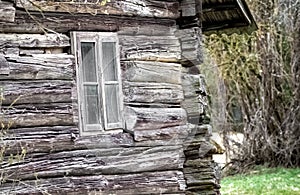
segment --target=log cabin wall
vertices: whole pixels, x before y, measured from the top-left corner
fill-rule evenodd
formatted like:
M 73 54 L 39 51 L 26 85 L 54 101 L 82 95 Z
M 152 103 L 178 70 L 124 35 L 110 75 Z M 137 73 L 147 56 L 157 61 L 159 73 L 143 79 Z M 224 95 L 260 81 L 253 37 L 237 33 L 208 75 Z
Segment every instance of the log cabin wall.
M 201 63 L 201 29 L 185 22 L 185 29 L 178 29 L 178 19 L 199 1 L 194 1 L 192 6 L 186 6 L 191 2 L 174 0 L 162 1 L 112 1 L 104 6 L 91 2 L 83 4 L 79 1 L 65 2 L 27 1 L 21 0 L 11 1 L 0 1 L 1 18 L 0 23 L 0 85 L 4 90 L 5 99 L 1 105 L 6 111 L 2 121 L 14 121 L 7 135 L 1 142 L 2 147 L 6 146 L 6 154 L 17 154 L 26 149 L 25 159 L 18 163 L 1 163 L 1 173 L 5 180 L 0 185 L 0 193 L 7 194 L 218 194 L 218 186 L 211 156 L 215 149 L 208 140 L 211 131 L 206 114 L 206 94 L 204 80 L 196 65 Z M 75 58 L 70 51 L 70 31 L 117 32 L 119 37 L 124 107 L 123 114 L 126 125 L 123 132 L 83 136 L 79 135 Z M 11 109 L 10 104 L 18 99 Z

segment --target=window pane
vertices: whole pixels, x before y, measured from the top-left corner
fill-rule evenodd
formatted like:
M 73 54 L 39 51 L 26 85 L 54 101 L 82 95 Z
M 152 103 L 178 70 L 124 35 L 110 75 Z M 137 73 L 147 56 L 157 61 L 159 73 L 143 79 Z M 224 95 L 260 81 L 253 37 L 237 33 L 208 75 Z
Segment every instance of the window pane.
M 116 66 L 117 68 L 116 59 L 116 47 L 115 42 L 103 42 L 102 45 L 103 55 L 102 59 L 103 67 L 104 80 L 107 81 L 116 81 L 117 79 L 117 75 Z
M 83 78 L 83 82 L 97 82 L 96 62 L 95 53 L 95 43 L 93 42 L 82 42 L 81 45 L 82 64 Z
M 96 85 L 84 85 L 84 96 L 85 100 L 84 104 L 85 110 L 85 118 L 86 124 L 100 124 L 100 116 L 99 118 L 100 107 L 98 93 L 98 86 Z
M 106 106 L 107 120 L 108 124 L 111 123 L 115 123 L 119 122 L 119 113 L 118 90 L 118 85 L 106 85 L 105 88 L 105 94 Z

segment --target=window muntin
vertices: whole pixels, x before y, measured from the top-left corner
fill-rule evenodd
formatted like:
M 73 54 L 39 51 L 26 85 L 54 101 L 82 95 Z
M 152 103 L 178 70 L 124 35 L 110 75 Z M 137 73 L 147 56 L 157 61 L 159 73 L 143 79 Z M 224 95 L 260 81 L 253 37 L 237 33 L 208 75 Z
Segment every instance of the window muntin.
M 72 32 L 72 50 L 76 57 L 77 85 L 78 87 L 80 128 L 82 134 L 99 133 L 107 130 L 118 129 L 122 129 L 122 118 L 121 114 L 122 108 L 121 78 L 120 73 L 120 64 L 118 56 L 118 41 L 116 33 L 103 33 L 81 32 Z

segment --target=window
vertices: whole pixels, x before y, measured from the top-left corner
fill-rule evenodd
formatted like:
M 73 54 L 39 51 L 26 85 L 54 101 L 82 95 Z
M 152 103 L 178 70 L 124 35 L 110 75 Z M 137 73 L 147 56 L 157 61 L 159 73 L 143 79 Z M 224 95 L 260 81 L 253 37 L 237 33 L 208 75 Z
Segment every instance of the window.
M 116 33 L 103 33 L 81 32 L 71 32 L 72 42 L 72 51 L 76 58 L 76 67 L 77 81 L 80 125 L 81 133 L 84 134 L 90 134 L 103 132 L 106 130 L 121 129 L 122 127 L 121 109 L 122 110 L 120 67 L 118 45 L 118 39 Z

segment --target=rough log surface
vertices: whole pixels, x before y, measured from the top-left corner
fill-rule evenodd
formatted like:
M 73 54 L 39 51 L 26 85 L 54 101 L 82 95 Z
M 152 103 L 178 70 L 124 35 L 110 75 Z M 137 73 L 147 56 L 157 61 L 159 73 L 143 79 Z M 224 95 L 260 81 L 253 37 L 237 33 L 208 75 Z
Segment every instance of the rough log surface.
M 21 104 L 25 104 L 36 103 L 34 104 L 53 103 L 57 102 L 64 103 L 68 103 L 72 102 L 72 88 L 74 84 L 72 81 L 52 80 L 47 81 L 43 80 L 36 81 L 0 81 L 0 86 L 4 86 L 4 96 L 5 98 L 1 105 L 10 105 L 13 101 L 17 100 L 13 105 Z
M 64 1 L 52 2 L 46 1 L 30 0 L 17 0 L 15 5 L 19 8 L 25 8 L 31 11 L 56 12 L 67 12 L 75 14 L 82 13 L 87 13 L 93 15 L 101 14 L 118 15 L 139 16 L 146 17 L 167 18 L 171 18 L 176 19 L 179 15 L 178 8 L 179 4 L 177 0 L 166 1 L 152 0 L 151 1 L 147 0 L 115 0 L 108 2 L 104 5 L 96 1 L 88 1 L 84 2 L 80 0 L 76 0 L 71 2 L 66 0 Z
M 176 36 L 180 39 L 182 52 L 181 55 L 182 63 L 186 66 L 196 66 L 203 62 L 202 45 L 202 40 L 201 35 L 202 33 L 200 28 L 196 27 L 195 28 L 183 29 L 179 30 L 176 32 Z
M 91 195 L 112 194 L 128 195 L 155 194 L 179 194 L 183 195 L 186 185 L 182 172 L 178 171 L 158 171 L 151 173 L 141 173 L 126 175 L 107 175 L 76 177 L 67 177 L 43 179 L 39 179 L 38 181 L 27 181 L 18 185 L 13 189 L 11 188 L 11 184 L 6 184 L 2 185 L 2 193 L 32 194 L 36 195 L 46 192 L 55 195 L 65 194 L 69 195 L 76 194 L 87 194 Z
M 30 17 L 26 12 L 22 11 L 16 11 L 15 22 L 13 23 L 0 22 L 0 32 L 7 33 L 45 33 L 45 31 L 64 33 L 67 33 L 71 31 L 105 31 L 103 32 L 111 31 L 109 32 L 121 30 L 125 28 L 137 28 L 141 26 L 148 26 L 149 32 L 150 33 L 157 29 L 161 32 L 160 27 L 166 28 L 171 27 L 175 28 L 176 22 L 172 19 L 159 19 L 155 18 L 122 16 L 108 15 L 98 15 L 92 16 L 89 14 L 76 14 L 54 13 L 43 13 L 43 15 L 39 12 L 32 12 Z M 33 21 L 32 16 L 34 19 Z
M 173 62 L 177 62 L 181 58 L 180 53 L 181 52 L 180 47 L 180 43 L 175 36 L 142 36 L 144 35 L 138 36 L 127 36 L 123 35 L 119 37 L 120 41 L 121 49 L 121 59 L 126 60 L 145 60 L 158 61 Z
M 14 22 L 16 9 L 15 8 L 13 5 L 13 3 L 8 2 L 0 1 L 0 21 L 3 22 Z
M 3 56 L 5 55 L 0 54 L 0 75 L 8 75 L 10 72 L 9 65 L 5 57 Z
M 1 77 L 0 80 L 51 80 L 70 80 L 74 79 L 74 56 L 70 55 L 62 54 L 36 54 L 31 56 L 6 56 L 6 60 L 8 61 L 10 70 L 10 74 L 7 76 Z
M 183 150 L 181 146 L 163 146 L 159 147 L 141 147 L 119 148 L 105 148 L 97 149 L 89 148 L 85 150 L 65 151 L 37 156 L 33 159 L 29 154 L 22 164 L 10 165 L 2 165 L 2 170 L 13 179 L 19 179 L 26 180 L 38 178 L 60 177 L 67 176 L 73 176 L 104 175 L 127 174 L 147 172 L 171 170 L 177 170 L 183 168 L 183 164 L 184 160 L 183 155 Z
M 186 124 L 186 118 L 187 118 L 185 109 L 179 108 L 146 108 L 130 107 L 126 107 L 125 110 L 125 116 L 126 127 L 128 131 L 132 131 L 157 129 L 167 127 L 182 125 Z
M 160 83 L 140 82 L 124 82 L 123 84 L 124 100 L 125 102 L 154 103 L 167 103 L 176 104 L 180 103 L 183 99 L 183 92 L 182 87 L 181 85 L 164 83 Z
M 123 75 L 124 79 L 132 82 L 149 82 L 162 83 L 177 84 L 181 84 L 181 68 L 180 64 L 172 63 L 166 63 L 154 61 L 124 61 L 120 63 L 124 71 Z
M 48 48 L 65 47 L 70 46 L 70 39 L 66 35 L 60 34 L 48 34 L 44 35 L 36 34 L 0 34 L 0 47 L 6 47 L 13 46 L 29 48 L 35 47 L 38 48 Z
M 12 127 L 28 127 L 49 126 L 70 125 L 74 125 L 73 116 L 72 103 L 55 103 L 51 104 L 29 104 L 15 105 L 13 109 L 2 107 L 5 111 L 6 117 L 3 121 L 12 121 Z

